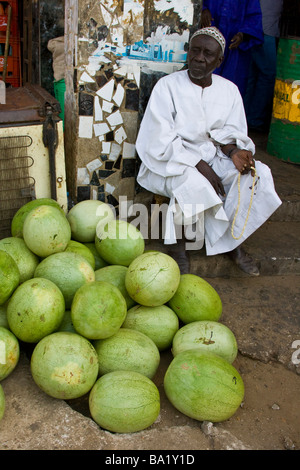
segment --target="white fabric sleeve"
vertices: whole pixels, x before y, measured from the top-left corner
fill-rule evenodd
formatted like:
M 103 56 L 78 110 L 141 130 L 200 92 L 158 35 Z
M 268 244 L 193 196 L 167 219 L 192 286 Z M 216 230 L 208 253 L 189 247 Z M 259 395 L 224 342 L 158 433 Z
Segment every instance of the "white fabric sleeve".
M 194 167 L 201 159 L 200 154 L 181 139 L 175 128 L 175 122 L 176 110 L 172 96 L 172 92 L 163 79 L 160 79 L 153 89 L 142 121 L 136 143 L 137 152 L 140 158 L 147 168 L 153 172 L 164 177 L 182 175 L 187 166 Z
M 240 93 L 237 88 L 235 94 L 233 97 L 232 107 L 230 112 L 226 123 L 223 128 L 212 130 L 210 132 L 210 137 L 212 138 L 216 145 L 225 145 L 233 143 L 240 149 L 250 150 L 254 156 L 255 150 L 255 146 L 252 140 L 248 137 L 247 128 L 247 123 L 242 99 Z

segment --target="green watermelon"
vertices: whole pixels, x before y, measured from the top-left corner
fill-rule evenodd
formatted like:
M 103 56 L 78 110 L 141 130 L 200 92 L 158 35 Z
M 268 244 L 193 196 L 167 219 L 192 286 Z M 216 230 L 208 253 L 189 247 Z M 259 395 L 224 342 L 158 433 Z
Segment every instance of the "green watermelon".
M 143 333 L 153 340 L 153 341 L 161 352 L 162 351 L 168 348 L 172 345 L 172 341 L 175 334 L 179 328 L 179 321 L 177 315 L 168 306 L 164 305 L 153 307 L 148 307 L 140 305 L 137 305 L 128 310 L 125 320 L 122 326 L 124 328 L 128 328 L 137 330 Z
M 106 339 L 95 341 L 94 345 L 98 355 L 99 363 L 99 374 L 102 375 L 115 370 L 129 370 L 141 373 L 149 378 L 153 378 L 156 372 L 160 362 L 160 354 L 158 348 L 150 338 L 139 331 L 130 329 L 121 328 L 118 332 Z
M 85 200 L 78 203 L 69 210 L 67 217 L 71 227 L 72 239 L 81 242 L 94 242 L 96 234 L 96 228 L 99 223 L 104 223 L 114 218 L 115 214 L 109 205 L 103 202 L 96 200 Z
M 110 283 L 116 286 L 120 290 L 122 294 L 125 299 L 128 309 L 134 306 L 135 302 L 129 295 L 126 289 L 125 284 L 125 278 L 128 267 L 120 265 L 109 265 L 111 266 L 106 266 L 95 271 L 95 280 L 100 281 L 105 281 Z
M 7 307 L 8 301 L 2 305 L 0 305 L 0 326 L 5 328 L 9 329 L 9 327 L 7 319 Z
M 73 325 L 71 316 L 71 312 L 70 310 L 66 310 L 64 316 L 60 325 L 57 331 L 63 331 L 77 333 Z
M 0 249 L 6 252 L 13 258 L 17 265 L 20 273 L 20 284 L 27 280 L 33 277 L 35 269 L 39 263 L 39 259 L 27 246 L 22 238 L 12 237 L 8 237 L 0 240 Z
M 71 238 L 71 229 L 68 220 L 62 211 L 55 207 L 47 205 L 42 205 L 37 207 L 28 213 L 23 226 L 23 237 L 26 244 L 30 250 L 38 256 L 43 258 L 55 253 L 64 251 L 66 248 Z
M 36 384 L 47 394 L 53 397 L 66 400 L 80 397 L 89 392 L 98 378 L 98 359 L 94 348 L 89 341 L 76 333 L 68 332 L 55 332 L 43 338 L 34 348 L 31 358 L 31 370 L 32 376 Z
M 64 214 L 63 210 L 60 206 L 58 202 L 50 198 L 41 198 L 30 201 L 22 206 L 15 214 L 12 220 L 11 225 L 11 233 L 13 237 L 18 237 L 23 238 L 23 228 L 24 222 L 29 212 L 37 207 L 41 205 L 49 205 L 54 207 L 60 210 Z
M 125 281 L 126 288 L 129 294 L 138 304 L 146 306 L 158 306 L 167 303 L 174 295 L 178 287 L 180 280 L 180 272 L 179 267 L 175 260 L 168 255 L 158 251 L 150 251 L 141 255 L 132 261 L 126 274 Z
M 16 263 L 13 258 L 9 254 L 2 250 L 0 250 L 0 305 L 3 305 L 10 297 L 19 284 L 20 278 L 20 273 Z
M 181 276 L 179 285 L 177 290 L 173 297 L 169 300 L 168 304 L 184 324 L 196 321 L 207 320 L 217 321 L 220 319 L 222 312 L 222 302 L 219 295 L 213 287 L 206 281 L 197 275 L 191 274 L 183 274 Z
M 13 333 L 4 327 L 0 327 L 0 381 L 6 378 L 15 368 L 19 360 L 20 352 L 19 342 Z
M 59 288 L 64 296 L 66 309 L 70 309 L 76 291 L 83 285 L 95 281 L 95 274 L 93 269 L 86 259 L 77 253 L 64 251 L 60 253 L 56 253 L 47 257 L 40 262 L 35 271 L 34 277 L 40 277 L 48 279 L 56 284 Z
M 84 243 L 84 245 L 88 247 L 92 253 L 94 257 L 95 263 L 95 268 L 93 269 L 97 270 L 108 265 L 108 263 L 104 260 L 102 259 L 97 250 L 94 242 L 90 242 L 88 243 Z
M 76 292 L 71 307 L 71 317 L 75 330 L 80 334 L 88 339 L 95 340 L 109 337 L 117 332 L 121 326 L 125 318 L 127 311 L 127 307 L 126 302 L 119 289 L 113 285 L 104 281 L 95 281 L 81 286 Z
M 97 233 L 95 239 L 95 245 L 97 250 L 100 255 L 107 263 L 112 264 L 127 266 L 138 256 L 144 252 L 145 242 L 141 233 L 134 225 L 122 220 L 111 220 L 97 229 Z
M 78 254 L 85 258 L 88 263 L 90 264 L 94 271 L 95 267 L 95 258 L 93 254 L 89 248 L 82 243 L 74 240 L 70 240 L 65 251 L 66 252 L 73 252 Z
M 236 358 L 238 352 L 237 341 L 232 331 L 226 326 L 218 322 L 210 321 L 197 321 L 185 325 L 177 331 L 173 339 L 172 348 L 172 352 L 174 356 L 188 349 L 198 349 L 212 352 L 222 357 L 230 363 L 232 363 Z
M 0 421 L 1 421 L 4 415 L 5 409 L 5 397 L 3 389 L 0 383 Z
M 241 404 L 244 396 L 244 384 L 240 375 L 236 369 L 224 359 L 214 353 L 204 352 L 200 350 L 193 349 L 181 352 L 172 360 L 166 372 L 164 379 L 164 389 L 167 397 L 174 407 L 182 413 L 191 418 L 201 421 L 219 422 L 224 421 L 232 417 Z
M 160 397 L 159 392 L 155 384 L 147 377 L 136 372 L 130 371 L 114 371 L 99 378 L 91 390 L 89 397 L 89 408 L 92 417 L 97 424 L 108 431 L 119 433 L 133 433 L 147 428 L 153 424 L 159 416 L 160 410 Z
M 60 290 L 52 281 L 42 278 L 33 278 L 20 285 L 15 291 L 11 297 L 7 307 L 7 318 L 10 329 L 17 338 L 25 342 L 31 343 L 35 343 L 39 341 L 45 336 L 56 330 L 60 325 L 64 315 L 65 309 L 65 304 L 63 295 Z

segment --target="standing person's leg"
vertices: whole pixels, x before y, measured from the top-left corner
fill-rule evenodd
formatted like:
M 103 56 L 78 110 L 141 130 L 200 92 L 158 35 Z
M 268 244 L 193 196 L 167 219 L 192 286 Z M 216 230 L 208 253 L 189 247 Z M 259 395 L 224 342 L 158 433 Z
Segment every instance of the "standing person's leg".
M 272 36 L 264 35 L 264 45 L 253 48 L 252 53 L 252 59 L 258 71 L 256 79 L 255 88 L 249 89 L 246 96 L 245 105 L 248 124 L 250 129 L 267 130 L 269 125 L 269 121 L 271 116 L 274 88 L 276 73 L 276 38 Z

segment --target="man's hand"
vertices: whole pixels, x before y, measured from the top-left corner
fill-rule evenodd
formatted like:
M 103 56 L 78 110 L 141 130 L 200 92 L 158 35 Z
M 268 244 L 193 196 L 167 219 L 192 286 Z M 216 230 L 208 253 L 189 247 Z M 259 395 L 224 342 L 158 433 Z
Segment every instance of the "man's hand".
M 196 166 L 197 170 L 209 181 L 215 190 L 218 195 L 220 194 L 225 197 L 225 193 L 223 185 L 220 178 L 210 166 L 205 161 L 201 160 Z
M 212 22 L 212 16 L 210 10 L 206 9 L 204 9 L 201 14 L 201 27 L 207 27 L 211 26 Z
M 234 49 L 238 48 L 238 47 L 243 41 L 243 33 L 241 32 L 239 32 L 235 35 L 234 35 L 232 39 L 230 44 L 229 49 Z
M 252 152 L 250 151 L 245 150 L 236 148 L 231 152 L 230 157 L 232 161 L 237 169 L 241 174 L 246 174 L 250 171 L 251 171 L 251 175 L 254 176 L 254 170 L 250 168 L 255 166 L 255 162 L 253 158 Z

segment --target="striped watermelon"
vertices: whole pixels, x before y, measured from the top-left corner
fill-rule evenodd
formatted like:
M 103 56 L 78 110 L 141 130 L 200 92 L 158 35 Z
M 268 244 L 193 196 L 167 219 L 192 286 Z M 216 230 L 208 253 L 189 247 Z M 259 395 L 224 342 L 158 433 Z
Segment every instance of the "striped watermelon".
M 193 349 L 184 351 L 174 357 L 167 370 L 164 379 L 164 387 L 167 397 L 174 407 L 182 413 L 191 418 L 201 421 L 219 422 L 224 421 L 233 416 L 241 404 L 244 396 L 244 384 L 240 375 L 236 369 L 224 359 L 214 354 Z

